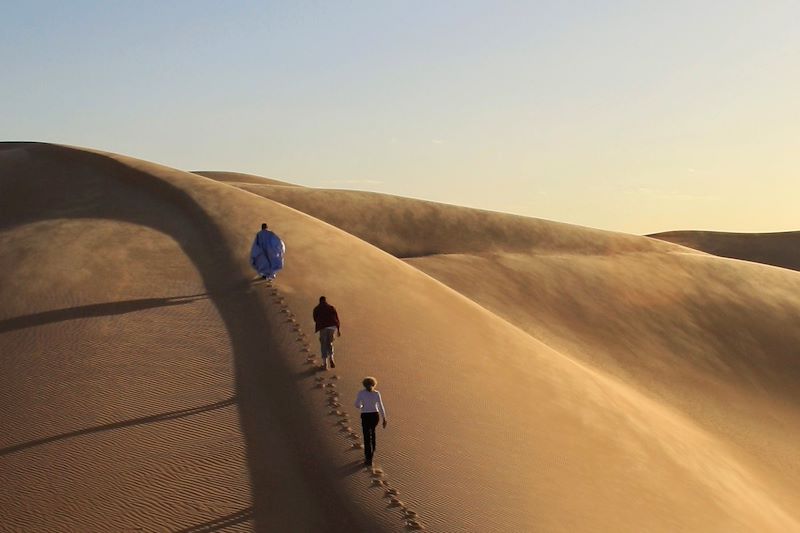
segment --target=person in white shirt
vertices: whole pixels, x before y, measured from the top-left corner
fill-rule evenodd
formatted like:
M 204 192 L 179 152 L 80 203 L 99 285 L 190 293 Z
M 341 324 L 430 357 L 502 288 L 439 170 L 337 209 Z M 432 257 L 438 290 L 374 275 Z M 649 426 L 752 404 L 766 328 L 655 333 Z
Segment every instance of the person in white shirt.
M 361 413 L 361 420 L 364 439 L 365 465 L 370 466 L 372 465 L 374 453 L 376 445 L 376 435 L 375 430 L 381 418 L 383 427 L 386 428 L 387 422 L 386 415 L 380 392 L 376 390 L 377 380 L 373 377 L 368 376 L 363 379 L 364 390 L 360 390 L 357 395 L 355 403 L 355 407 L 360 409 Z

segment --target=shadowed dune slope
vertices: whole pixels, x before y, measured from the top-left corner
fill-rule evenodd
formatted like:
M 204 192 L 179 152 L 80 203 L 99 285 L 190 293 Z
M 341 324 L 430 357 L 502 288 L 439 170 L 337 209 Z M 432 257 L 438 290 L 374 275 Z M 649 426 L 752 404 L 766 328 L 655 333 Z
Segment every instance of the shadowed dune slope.
M 119 156 L 42 144 L 4 144 L 0 150 L 0 302 L 0 351 L 3 355 L 0 394 L 0 523 L 14 531 L 98 531 L 129 530 L 212 531 L 223 527 L 262 531 L 391 530 L 390 523 L 359 502 L 367 497 L 330 489 L 340 479 L 337 469 L 346 463 L 323 436 L 315 402 L 303 394 L 309 385 L 298 365 L 293 333 L 282 326 L 283 315 L 267 299 L 264 287 L 254 286 L 246 258 L 252 232 L 247 226 L 265 211 L 288 209 L 194 175 Z
M 699 250 L 719 256 L 772 265 L 794 270 L 800 270 L 800 231 L 768 233 L 736 233 L 705 231 L 672 231 L 650 235 L 651 237 Z
M 797 531 L 796 478 L 789 463 L 781 476 L 757 454 L 663 392 L 670 384 L 712 406 L 714 395 L 739 385 L 762 415 L 782 401 L 782 410 L 763 416 L 778 449 L 797 436 L 790 353 L 757 353 L 754 360 L 729 359 L 720 344 L 730 316 L 720 313 L 681 327 L 680 295 L 669 291 L 671 284 L 709 281 L 702 267 L 692 270 L 684 261 L 726 262 L 654 240 L 539 221 L 452 208 L 383 197 L 385 205 L 411 209 L 410 218 L 375 218 L 373 237 L 395 243 L 397 256 L 460 250 L 460 254 L 401 261 L 351 234 L 284 205 L 205 178 L 121 156 L 43 145 L 17 145 L 0 150 L 0 265 L 14 282 L 0 286 L 0 352 L 15 355 L 3 359 L 0 418 L 4 428 L 0 466 L 0 521 L 19 529 L 153 529 L 213 530 L 228 525 L 265 531 L 402 531 L 404 510 L 414 510 L 428 530 L 442 531 Z M 357 425 L 352 400 L 364 374 L 377 375 L 387 405 L 390 427 L 379 431 L 377 461 L 383 473 L 369 474 L 358 467 L 359 453 L 329 410 L 336 397 Z M 319 294 L 326 294 L 343 317 L 343 335 L 337 343 L 337 379 L 323 393 L 301 349 L 311 330 L 308 318 Z M 273 290 L 253 280 L 246 264 L 248 245 L 263 218 L 287 241 L 287 266 Z M 766 293 L 761 311 L 788 330 L 797 302 L 784 293 L 796 285 L 795 273 L 761 267 L 750 281 Z M 660 374 L 629 354 L 620 358 L 610 338 L 592 338 L 584 331 L 604 328 L 652 351 L 638 356 L 662 365 Z M 545 286 L 564 307 L 541 311 L 555 323 L 537 332 L 532 302 Z M 347 223 L 369 233 L 362 217 L 376 197 L 352 194 L 338 206 L 353 213 Z M 683 364 L 667 338 L 676 332 L 717 352 L 689 352 Z M 496 277 L 479 263 L 518 258 L 525 264 Z M 487 248 L 477 232 L 460 237 L 470 221 L 495 229 L 495 241 Z M 723 376 L 718 384 L 690 382 L 715 363 Z M 293 202 L 325 202 L 332 196 L 300 188 Z M 388 480 L 401 501 L 393 504 L 371 477 Z M 493 308 L 492 298 L 504 295 L 521 317 Z M 661 264 L 651 293 L 639 294 L 649 271 Z M 730 260 L 732 281 L 752 277 Z M 638 313 L 647 320 L 630 330 L 618 329 Z M 472 283 L 458 293 L 420 270 L 437 275 L 452 286 Z M 759 343 L 759 330 L 735 341 Z M 104 454 L 111 454 L 97 469 L 85 466 Z M 436 229 L 425 233 L 423 224 L 439 217 Z M 42 268 L 57 259 L 61 275 Z M 441 261 L 462 258 L 436 273 Z M 292 311 L 302 328 L 292 330 Z

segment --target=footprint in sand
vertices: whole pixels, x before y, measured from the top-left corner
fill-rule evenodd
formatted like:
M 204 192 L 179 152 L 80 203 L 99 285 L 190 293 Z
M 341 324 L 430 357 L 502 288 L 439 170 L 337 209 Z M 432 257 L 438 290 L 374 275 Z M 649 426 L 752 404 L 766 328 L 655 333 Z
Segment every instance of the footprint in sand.
M 391 488 L 392 489 L 387 489 L 385 492 L 385 494 L 391 496 L 395 496 L 399 495 L 399 491 L 397 489 Z
M 416 530 L 423 530 L 424 526 L 420 523 L 415 520 L 407 520 L 407 526 L 409 529 Z
M 342 427 L 340 430 L 340 432 L 347 432 L 349 433 L 353 431 L 351 427 L 347 426 L 346 427 Z
M 323 382 L 325 379 L 326 378 L 322 376 L 318 376 L 314 379 L 319 382 Z
M 394 497 L 390 499 L 390 506 L 393 507 L 399 507 L 404 505 L 402 501 L 397 498 L 394 498 Z
M 333 375 L 328 378 L 331 380 L 339 380 L 340 378 L 340 376 L 336 374 Z
M 363 444 L 359 443 L 353 443 L 351 447 L 354 449 L 363 449 Z
M 371 476 L 377 478 L 384 477 L 384 473 L 382 469 L 376 468 L 374 469 L 372 469 Z

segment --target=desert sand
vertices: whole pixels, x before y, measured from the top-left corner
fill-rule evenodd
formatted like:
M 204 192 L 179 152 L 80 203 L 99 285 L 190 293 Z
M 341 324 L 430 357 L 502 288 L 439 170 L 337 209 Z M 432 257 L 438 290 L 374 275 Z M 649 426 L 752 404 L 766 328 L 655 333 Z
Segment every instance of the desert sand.
M 311 189 L 234 173 L 190 173 L 114 154 L 55 145 L 7 143 L 0 146 L 0 351 L 3 355 L 0 394 L 0 524 L 10 531 L 403 531 L 415 528 L 439 531 L 800 531 L 800 468 L 796 455 L 800 424 L 800 272 L 709 255 L 661 240 L 371 193 Z M 363 375 L 376 375 L 388 409 L 389 427 L 379 430 L 375 469 L 362 468 L 358 418 L 352 403 Z M 335 371 L 317 372 L 311 310 L 323 293 L 337 308 L 343 321 Z M 263 220 L 287 243 L 287 265 L 272 287 L 257 279 L 247 263 L 250 241 Z
M 800 271 L 800 231 L 777 232 L 771 233 L 739 233 L 704 231 L 672 231 L 650 235 L 652 237 L 720 256 L 767 264 Z

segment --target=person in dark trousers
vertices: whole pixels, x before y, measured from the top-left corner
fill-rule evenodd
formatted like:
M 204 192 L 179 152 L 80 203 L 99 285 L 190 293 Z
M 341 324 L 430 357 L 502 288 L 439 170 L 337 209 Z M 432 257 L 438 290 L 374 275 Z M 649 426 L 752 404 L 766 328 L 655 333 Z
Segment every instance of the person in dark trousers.
M 362 382 L 364 389 L 358 392 L 355 403 L 355 407 L 360 409 L 361 413 L 361 420 L 364 439 L 365 465 L 371 466 L 373 462 L 373 458 L 376 446 L 376 428 L 381 418 L 383 427 L 386 428 L 387 424 L 387 420 L 385 411 L 380 392 L 376 390 L 377 380 L 373 377 L 368 376 L 364 378 Z
M 331 305 L 327 303 L 325 295 L 319 298 L 319 305 L 314 308 L 313 313 L 313 317 L 315 324 L 315 332 L 319 333 L 320 344 L 321 348 L 322 369 L 327 371 L 328 365 L 328 359 L 330 359 L 330 367 L 335 369 L 334 352 L 334 332 L 337 336 L 341 336 L 339 317 L 335 308 Z

